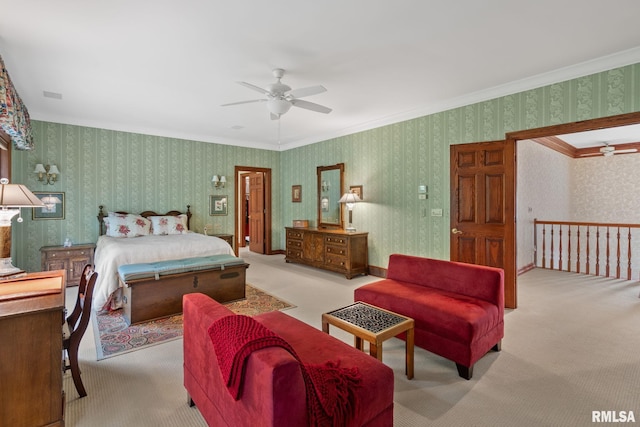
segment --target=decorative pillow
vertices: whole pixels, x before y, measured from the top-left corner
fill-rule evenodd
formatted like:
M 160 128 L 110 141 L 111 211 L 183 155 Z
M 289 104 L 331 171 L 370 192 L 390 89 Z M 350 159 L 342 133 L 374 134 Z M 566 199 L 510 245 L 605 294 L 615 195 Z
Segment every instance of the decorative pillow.
M 112 237 L 129 237 L 127 238 L 142 236 L 150 234 L 151 221 L 139 215 L 127 214 L 120 214 L 109 212 L 109 216 L 103 219 L 107 228 L 106 235 Z
M 152 225 L 152 231 L 154 235 L 186 234 L 188 231 L 186 224 L 186 215 L 181 215 L 177 216 L 152 216 L 150 217 Z

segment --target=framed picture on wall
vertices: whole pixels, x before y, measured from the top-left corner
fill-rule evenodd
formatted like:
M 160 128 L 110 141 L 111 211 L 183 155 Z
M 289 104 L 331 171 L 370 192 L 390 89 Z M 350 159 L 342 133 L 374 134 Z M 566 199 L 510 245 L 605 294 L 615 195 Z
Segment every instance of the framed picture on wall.
M 350 192 L 356 194 L 362 201 L 363 199 L 363 187 L 362 185 L 359 185 L 355 186 L 350 186 Z
M 301 202 L 301 185 L 293 185 L 292 188 L 292 202 Z
M 227 195 L 210 195 L 210 216 L 223 215 L 227 215 Z
M 45 205 L 43 208 L 32 208 L 32 219 L 37 220 L 54 219 L 61 220 L 65 218 L 65 192 L 33 192 L 35 196 L 39 198 Z

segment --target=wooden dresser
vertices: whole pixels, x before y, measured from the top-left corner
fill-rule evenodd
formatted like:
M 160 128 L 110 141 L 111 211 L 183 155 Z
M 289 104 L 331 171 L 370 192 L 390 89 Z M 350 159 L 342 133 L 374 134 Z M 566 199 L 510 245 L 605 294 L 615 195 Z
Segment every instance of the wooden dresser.
M 285 261 L 299 263 L 337 272 L 344 274 L 348 279 L 361 274 L 368 275 L 368 232 L 362 232 L 348 233 L 343 230 L 286 227 L 286 254 Z
M 95 244 L 79 244 L 68 247 L 60 246 L 46 246 L 41 248 L 41 267 L 42 271 L 60 270 L 66 270 L 67 281 L 66 286 L 75 286 L 79 285 L 83 269 L 86 264 L 93 264 L 94 256 Z
M 64 402 L 62 362 L 62 328 L 65 304 L 65 271 L 33 273 L 18 279 L 0 282 L 0 382 L 0 426 L 22 427 L 51 426 L 64 426 Z

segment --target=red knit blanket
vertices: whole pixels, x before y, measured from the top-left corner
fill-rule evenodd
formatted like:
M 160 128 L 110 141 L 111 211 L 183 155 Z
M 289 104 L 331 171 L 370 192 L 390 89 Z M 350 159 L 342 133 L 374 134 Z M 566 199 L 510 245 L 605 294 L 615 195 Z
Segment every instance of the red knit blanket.
M 208 330 L 217 358 L 221 373 L 230 393 L 236 401 L 240 398 L 244 382 L 246 362 L 252 352 L 263 348 L 276 346 L 284 348 L 298 360 L 305 383 L 310 423 L 313 426 L 346 426 L 355 413 L 356 405 L 355 389 L 361 386 L 361 375 L 357 367 L 351 368 L 340 368 L 338 362 L 328 362 L 323 365 L 312 365 L 303 363 L 289 343 L 252 318 L 244 315 L 229 315 L 212 323 Z

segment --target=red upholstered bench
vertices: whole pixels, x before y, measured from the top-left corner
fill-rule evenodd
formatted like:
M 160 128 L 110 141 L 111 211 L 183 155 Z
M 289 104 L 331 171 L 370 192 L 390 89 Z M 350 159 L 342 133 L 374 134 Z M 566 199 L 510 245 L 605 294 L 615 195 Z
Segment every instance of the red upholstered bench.
M 386 279 L 362 286 L 354 291 L 354 300 L 365 302 L 415 319 L 415 345 L 455 362 L 460 376 L 467 379 L 472 378 L 473 364 L 492 349 L 499 351 L 504 332 L 504 271 L 497 268 L 397 254 L 390 255 Z
M 195 404 L 210 426 L 277 426 L 309 426 L 307 409 L 306 390 L 299 363 L 291 354 L 281 347 L 268 347 L 252 352 L 247 361 L 243 391 L 240 400 L 235 400 L 228 391 L 220 370 L 208 329 L 214 321 L 233 314 L 229 309 L 203 294 L 195 293 L 183 296 L 184 330 L 184 384 L 189 396 L 190 404 Z M 346 425 L 353 426 L 381 427 L 393 425 L 393 402 L 394 380 L 393 371 L 376 359 L 325 333 L 279 311 L 253 316 L 257 321 L 288 342 L 304 364 L 322 365 L 328 361 L 340 361 L 340 367 L 349 368 L 357 367 L 362 378 L 361 386 L 355 389 L 357 405 L 354 418 Z

